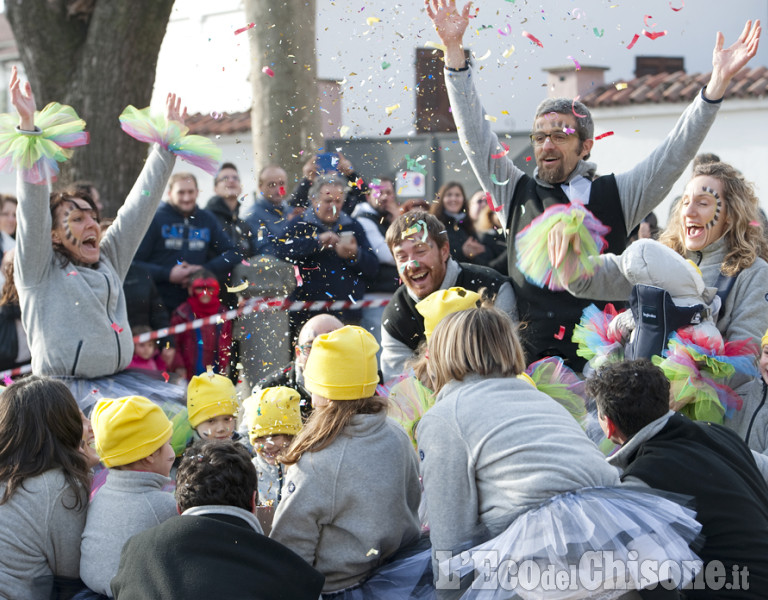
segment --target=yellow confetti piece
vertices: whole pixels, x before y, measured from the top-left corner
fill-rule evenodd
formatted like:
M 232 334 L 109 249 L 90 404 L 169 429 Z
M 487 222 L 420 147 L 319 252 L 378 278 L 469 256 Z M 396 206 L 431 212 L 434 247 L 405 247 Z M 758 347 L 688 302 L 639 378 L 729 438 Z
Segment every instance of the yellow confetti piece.
M 628 84 L 623 82 L 621 83 L 619 83 L 615 84 L 615 88 L 620 91 L 621 90 L 626 89 L 628 86 Z
M 425 47 L 441 50 L 444 52 L 447 50 L 446 46 L 436 42 L 428 41 L 425 43 Z
M 485 120 L 492 122 L 496 122 L 497 120 L 498 119 L 494 116 L 490 115 L 485 115 Z
M 345 137 L 348 132 L 349 132 L 350 128 L 349 126 L 343 125 L 345 126 L 341 126 L 339 132 L 340 137 Z
M 366 557 L 373 555 L 377 555 L 379 554 L 378 550 L 372 548 L 367 552 Z
M 491 56 L 491 50 L 489 49 L 480 57 L 478 57 L 473 51 L 473 56 L 477 61 L 481 61 L 485 60 Z
M 380 19 L 375 17 L 368 17 L 366 20 L 368 26 L 371 26 L 376 23 L 380 22 Z
M 503 115 L 509 115 L 509 112 L 506 110 L 502 110 L 501 113 Z
M 399 103 L 386 107 L 385 109 L 388 116 L 389 116 L 396 110 L 400 108 L 400 104 Z
M 506 50 L 502 53 L 502 57 L 504 58 L 508 58 L 515 52 L 515 48 L 513 44 Z
M 237 293 L 244 290 L 248 288 L 249 284 L 247 280 L 245 282 L 239 285 L 234 287 L 226 286 L 229 293 Z

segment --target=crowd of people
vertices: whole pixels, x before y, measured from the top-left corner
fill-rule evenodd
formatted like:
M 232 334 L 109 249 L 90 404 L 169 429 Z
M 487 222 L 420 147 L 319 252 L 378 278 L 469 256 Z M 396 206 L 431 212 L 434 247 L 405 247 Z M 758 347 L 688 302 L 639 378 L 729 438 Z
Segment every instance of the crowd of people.
M 236 165 L 224 161 L 216 168 L 214 194 L 202 209 L 195 175 L 172 171 L 187 112 L 178 97 L 168 94 L 163 128 L 134 187 L 113 220 L 102 219 L 98 190 L 88 181 L 56 191 L 19 162 L 17 197 L 0 197 L 0 243 L 4 281 L 0 298 L 0 353 L 6 369 L 31 360 L 33 374 L 7 382 L 0 401 L 0 599 L 278 598 L 351 600 L 409 598 L 762 598 L 768 586 L 768 240 L 754 189 L 740 171 L 712 156 L 700 158 L 663 231 L 652 213 L 697 154 L 732 78 L 756 54 L 761 24 L 749 22 L 730 48 L 717 36 L 711 78 L 658 148 L 629 172 L 599 176 L 589 159 L 595 128 L 588 107 L 573 99 L 547 99 L 538 107 L 530 137 L 538 169 L 529 177 L 505 156 L 477 95 L 462 45 L 472 3 L 458 10 L 453 0 L 426 0 L 426 10 L 444 47 L 446 84 L 460 139 L 482 190 L 469 197 L 460 183 L 447 182 L 433 199 L 401 203 L 387 174 L 365 181 L 341 153 L 332 157 L 330 170 L 314 155 L 291 192 L 286 171 L 274 163 L 260 170 L 256 200 L 241 210 L 242 184 Z M 244 380 L 230 320 L 219 316 L 241 302 L 231 275 L 237 264 L 265 254 L 292 265 L 298 281 L 291 300 L 349 302 L 342 311 L 306 310 L 290 313 L 294 360 L 259 381 Z M 9 93 L 19 118 L 14 147 L 26 153 L 41 135 L 32 89 L 13 70 Z M 73 110 L 62 107 L 61 120 L 75 132 L 83 128 Z

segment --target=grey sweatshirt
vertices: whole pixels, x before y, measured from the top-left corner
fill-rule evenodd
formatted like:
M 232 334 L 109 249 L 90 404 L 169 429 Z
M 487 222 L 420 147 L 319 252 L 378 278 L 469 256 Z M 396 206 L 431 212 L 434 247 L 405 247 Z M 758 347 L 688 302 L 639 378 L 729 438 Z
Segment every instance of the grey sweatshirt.
M 414 351 L 404 343 L 393 336 L 382 325 L 381 330 L 381 346 L 382 350 L 380 364 L 383 377 L 385 381 L 389 380 L 405 372 L 407 361 L 415 357 Z M 510 283 L 505 281 L 500 287 L 494 302 L 494 306 L 507 313 L 516 321 L 517 317 L 516 301 L 514 292 Z M 443 281 L 438 289 L 443 290 L 448 289 L 454 286 L 461 269 L 460 264 L 449 257 L 446 267 L 446 271 Z M 410 297 L 418 302 L 418 297 L 408 289 L 408 293 Z
M 18 175 L 17 192 L 19 200 L 15 274 L 23 322 L 32 356 L 33 374 L 93 378 L 111 375 L 126 368 L 132 359 L 133 345 L 122 285 L 135 253 L 154 215 L 175 161 L 172 153 L 157 147 L 151 154 L 114 222 L 104 234 L 100 244 L 100 259 L 94 268 L 75 265 L 69 262 L 61 267 L 51 245 L 51 222 L 48 186 L 28 184 Z
M 619 484 L 618 472 L 605 462 L 603 455 L 587 437 L 574 418 L 552 398 L 534 389 L 528 382 L 515 378 L 489 378 L 472 375 L 461 381 L 451 381 L 438 393 L 435 405 L 426 412 L 418 425 L 416 434 L 433 552 L 465 549 L 500 533 L 520 514 L 561 493 L 591 486 L 613 486 Z
M 615 175 L 626 227 L 629 232 L 665 198 L 672 186 L 695 155 L 713 123 L 720 103 L 705 100 L 700 92 L 687 108 L 665 139 L 649 156 L 629 171 Z M 462 146 L 483 189 L 492 194 L 496 203 L 502 205 L 501 222 L 508 223 L 511 201 L 516 185 L 524 173 L 507 157 L 493 160 L 492 155 L 500 150 L 499 140 L 492 130 L 473 83 L 471 70 L 457 72 L 445 70 L 445 79 L 453 115 Z M 568 179 L 594 170 L 595 164 L 581 162 Z M 502 185 L 494 184 L 490 175 L 495 175 L 496 181 L 509 183 Z M 536 178 L 539 184 L 549 188 L 553 186 Z M 514 236 L 507 241 L 514 243 Z M 563 187 L 568 189 L 567 180 Z
M 306 453 L 287 471 L 281 500 L 276 512 L 270 537 L 288 547 L 326 576 L 323 593 L 340 590 L 358 583 L 401 547 L 416 541 L 420 530 L 418 511 L 420 492 L 417 459 L 406 433 L 383 412 L 376 414 L 359 414 L 354 416 L 350 425 L 327 447 L 319 451 Z
M 78 578 L 80 562 L 80 539 L 86 519 L 85 503 L 80 511 L 74 509 L 76 498 L 66 481 L 62 469 L 52 469 L 38 476 L 24 480 L 23 487 L 17 488 L 10 500 L 0 507 L 0 599 L 22 600 L 49 597 L 53 575 L 71 578 Z M 5 492 L 5 483 L 0 485 L 0 495 Z M 84 500 L 88 491 L 82 490 Z
M 134 535 L 157 525 L 178 514 L 176 503 L 173 494 L 160 490 L 163 486 L 170 482 L 170 478 L 155 473 L 114 469 L 109 471 L 106 482 L 97 492 L 90 505 L 80 547 L 80 575 L 84 583 L 93 591 L 112 597 L 110 582 L 117 573 L 122 549 L 127 540 Z

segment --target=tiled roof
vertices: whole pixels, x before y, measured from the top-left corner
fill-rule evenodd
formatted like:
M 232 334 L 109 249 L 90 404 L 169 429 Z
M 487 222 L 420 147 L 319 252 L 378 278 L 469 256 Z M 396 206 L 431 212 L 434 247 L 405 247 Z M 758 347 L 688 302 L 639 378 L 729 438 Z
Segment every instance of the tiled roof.
M 711 73 L 689 75 L 683 71 L 647 75 L 624 82 L 627 87 L 617 90 L 617 84 L 606 84 L 584 95 L 582 101 L 591 108 L 650 103 L 688 103 L 702 87 L 708 83 Z M 763 66 L 743 70 L 734 77 L 725 94 L 725 98 L 753 98 L 766 96 L 768 92 L 768 68 Z
M 187 117 L 186 123 L 192 133 L 206 136 L 235 134 L 248 132 L 251 127 L 251 122 L 250 111 L 243 111 L 241 112 L 227 113 L 219 114 L 215 113 L 207 114 L 196 113 Z

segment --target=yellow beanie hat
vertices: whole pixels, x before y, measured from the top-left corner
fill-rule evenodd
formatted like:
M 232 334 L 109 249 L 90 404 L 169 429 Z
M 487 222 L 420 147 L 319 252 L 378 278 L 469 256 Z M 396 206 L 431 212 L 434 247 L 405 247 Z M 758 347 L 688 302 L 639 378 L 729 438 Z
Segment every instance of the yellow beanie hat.
M 210 372 L 195 376 L 191 380 L 188 386 L 187 399 L 188 421 L 193 428 L 208 420 L 221 415 L 236 415 L 238 407 L 235 387 L 231 380 L 224 376 Z
M 767 345 L 768 343 L 768 331 L 767 329 L 764 335 L 761 340 L 761 347 Z
M 171 438 L 172 430 L 171 422 L 160 407 L 146 398 L 139 396 L 131 396 L 115 399 L 101 399 L 92 410 L 91 418 L 96 450 L 103 463 L 108 467 L 120 466 L 132 463 L 149 456 L 161 447 Z
M 249 435 L 252 445 L 256 438 L 281 434 L 286 435 L 296 435 L 302 427 L 302 423 L 300 411 L 300 396 L 298 392 L 288 387 L 280 386 L 266 388 L 253 394 L 248 401 L 248 419 Z
M 450 314 L 479 306 L 482 300 L 481 296 L 477 293 L 460 287 L 453 287 L 445 290 L 437 290 L 416 304 L 416 308 L 424 318 L 425 335 L 428 340 L 434 329 L 441 320 Z
M 374 395 L 379 380 L 376 356 L 379 346 L 371 333 L 358 326 L 346 326 L 315 338 L 304 371 L 305 386 L 310 391 L 331 400 L 351 400 L 368 398 Z

